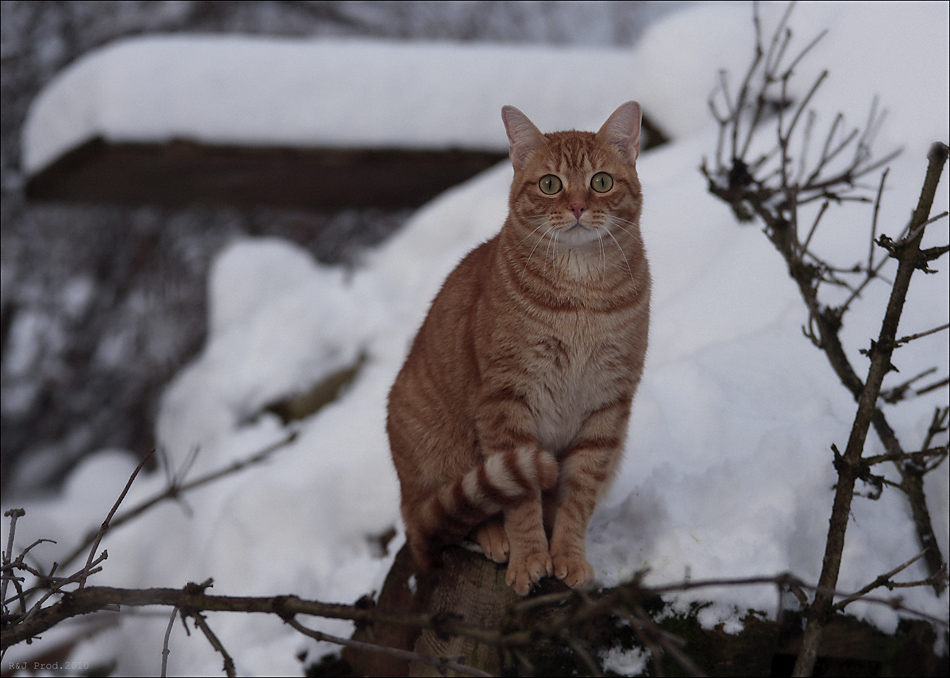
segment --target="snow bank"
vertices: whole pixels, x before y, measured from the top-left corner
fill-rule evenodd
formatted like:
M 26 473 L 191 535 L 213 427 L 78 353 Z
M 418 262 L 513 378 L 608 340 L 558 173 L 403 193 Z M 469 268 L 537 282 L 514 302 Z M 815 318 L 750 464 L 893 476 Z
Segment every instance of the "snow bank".
M 374 143 L 422 143 L 424 127 L 442 143 L 459 143 L 462 126 L 473 142 L 504 145 L 497 104 L 515 102 L 545 130 L 563 125 L 596 128 L 615 106 L 632 97 L 653 104 L 677 135 L 672 144 L 644 154 L 638 163 L 645 197 L 642 225 L 655 279 L 651 350 L 633 415 L 627 453 L 615 486 L 595 516 L 588 535 L 589 555 L 599 581 L 608 586 L 648 567 L 647 583 L 792 572 L 808 581 L 817 581 L 835 479 L 829 445 L 845 443 L 855 408 L 818 351 L 800 335 L 805 312 L 781 260 L 756 227 L 739 228 L 727 208 L 707 194 L 696 166 L 715 149 L 715 131 L 704 103 L 722 64 L 738 73 L 748 60 L 749 8 L 699 5 L 662 21 L 623 62 L 642 66 L 622 89 L 597 80 L 597 67 L 560 50 L 473 48 L 469 51 L 545 72 L 556 62 L 557 79 L 596 90 L 578 109 L 562 108 L 541 78 L 462 71 L 443 46 L 377 46 L 414 55 L 418 68 L 406 70 L 393 61 L 375 65 L 373 73 L 388 74 L 387 98 L 349 126 L 366 130 L 382 120 Z M 187 496 L 187 507 L 168 505 L 107 536 L 110 558 L 97 582 L 120 586 L 176 586 L 214 576 L 216 593 L 253 595 L 288 593 L 346 603 L 380 586 L 390 560 L 375 557 L 368 539 L 399 523 L 398 488 L 384 431 L 385 396 L 432 295 L 464 253 L 499 229 L 512 170 L 505 163 L 438 197 L 352 274 L 315 263 L 291 245 L 270 240 L 245 241 L 222 252 L 211 278 L 211 331 L 205 350 L 167 389 L 159 419 L 159 437 L 176 469 L 199 447 L 198 465 L 217 468 L 286 434 L 276 417 L 255 414 L 268 399 L 320 379 L 364 354 L 363 368 L 338 400 L 299 425 L 300 437 L 266 464 Z M 899 232 L 917 199 L 929 142 L 948 138 L 946 4 L 815 4 L 798 6 L 791 23 L 803 42 L 827 26 L 832 31 L 807 67 L 834 69 L 818 113 L 829 122 L 839 107 L 861 123 L 873 92 L 892 112 L 879 144 L 898 139 L 908 150 L 892 166 L 880 222 L 884 233 Z M 879 501 L 855 500 L 839 588 L 854 591 L 919 552 L 904 499 L 889 489 Z M 277 621 L 218 614 L 211 624 L 245 675 L 298 673 L 297 651 L 328 651 L 292 634 Z M 18 537 L 24 545 L 51 532 L 69 544 L 70 525 L 97 524 L 129 469 L 119 462 L 109 475 L 97 471 L 111 456 L 86 461 L 74 478 L 108 478 L 90 502 L 91 480 L 55 500 L 30 506 Z M 167 617 L 130 617 L 80 647 L 82 657 L 116 657 L 120 674 L 156 673 Z M 947 321 L 950 298 L 946 261 L 937 275 L 915 277 L 900 331 L 917 332 Z M 848 261 L 865 256 L 870 206 L 828 211 L 821 251 Z M 703 612 L 705 622 L 735 621 L 737 611 L 752 607 L 775 614 L 773 588 L 700 590 L 674 598 L 678 606 L 700 598 L 715 603 Z M 169 672 L 219 675 L 221 659 L 201 640 L 174 629 Z M 877 331 L 887 293 L 884 285 L 872 290 L 847 319 L 847 340 L 859 370 L 866 364 L 857 352 Z M 934 405 L 946 401 L 946 388 L 892 413 L 892 423 L 911 444 L 923 437 Z M 950 475 L 928 475 L 927 492 L 942 553 L 950 553 Z M 921 351 L 896 355 L 902 379 L 924 364 L 950 370 L 947 332 L 929 338 Z M 949 600 L 922 588 L 902 590 L 905 605 L 945 618 Z M 888 607 L 854 604 L 848 610 L 892 631 L 899 617 Z M 334 53 L 327 63 L 347 63 L 353 44 L 266 48 Z M 419 74 L 425 81 L 472 91 L 470 97 L 420 95 Z M 302 86 L 287 105 L 274 105 L 278 116 L 318 106 Z M 137 481 L 128 504 L 161 488 L 164 479 L 158 474 Z M 331 125 L 323 129 L 328 143 L 368 142 Z M 230 138 L 243 123 L 222 117 L 208 134 Z M 207 66 L 195 63 L 196 73 L 211 73 L 223 57 L 210 49 Z M 611 665 L 638 669 L 642 657 L 617 655 Z M 399 138 L 394 121 L 426 110 L 425 124 L 408 119 Z M 326 632 L 347 635 L 345 623 L 314 621 Z M 946 224 L 932 227 L 931 243 L 946 242 Z M 480 78 L 496 78 L 509 88 L 518 76 L 520 91 L 505 90 Z M 934 211 L 947 210 L 948 194 L 943 183 Z M 301 64 L 297 57 L 270 65 L 275 72 Z M 779 11 L 765 4 L 766 35 Z M 169 111 L 163 133 L 178 134 Z M 920 578 L 919 564 L 899 577 Z M 206 87 L 232 91 L 212 79 Z M 869 453 L 882 451 L 872 435 Z

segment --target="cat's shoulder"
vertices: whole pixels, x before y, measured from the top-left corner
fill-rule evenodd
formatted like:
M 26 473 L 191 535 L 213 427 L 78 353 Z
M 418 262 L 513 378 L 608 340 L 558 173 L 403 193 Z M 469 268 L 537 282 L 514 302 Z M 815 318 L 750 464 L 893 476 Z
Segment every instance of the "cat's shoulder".
M 474 275 L 482 275 L 487 274 L 488 270 L 493 266 L 497 245 L 499 238 L 499 233 L 495 236 L 472 249 L 467 253 L 448 277 L 446 283 L 452 278 Z
M 469 308 L 474 302 L 492 275 L 498 239 L 497 235 L 468 252 L 445 279 L 433 303 L 433 311 L 455 308 L 455 312 Z

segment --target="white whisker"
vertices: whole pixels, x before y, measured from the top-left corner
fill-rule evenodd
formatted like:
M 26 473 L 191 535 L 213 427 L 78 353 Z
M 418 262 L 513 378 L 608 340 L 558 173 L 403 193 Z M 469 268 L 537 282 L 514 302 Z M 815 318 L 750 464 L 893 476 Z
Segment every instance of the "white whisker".
M 612 215 L 609 218 L 611 223 L 609 224 L 628 234 L 638 245 L 642 245 L 642 239 L 638 231 L 632 231 L 619 224 L 618 222 L 623 222 L 636 227 L 636 223 L 631 221 L 622 219 Z
M 553 229 L 549 227 L 540 237 L 532 248 L 525 262 L 520 279 L 520 283 L 523 284 L 525 274 L 531 258 L 539 245 L 550 233 Z M 546 225 L 542 223 L 525 237 L 521 242 L 522 242 Z M 546 271 L 546 262 L 545 264 L 545 273 Z
M 614 215 L 609 215 L 610 226 L 614 226 L 626 233 L 634 239 L 637 244 L 642 245 L 642 239 L 638 231 L 639 230 L 632 231 L 619 224 L 624 223 L 634 227 L 638 226 L 636 222 L 629 220 L 623 219 Z
M 545 254 L 546 255 L 544 273 L 547 274 L 547 264 L 549 260 L 552 264 L 552 268 L 554 266 L 555 258 L 557 255 L 557 248 L 559 231 L 553 228 L 545 235 L 552 233 L 553 230 L 553 235 L 550 240 Z M 553 248 L 553 256 L 552 253 L 552 246 Z
M 636 280 L 634 276 L 628 260 L 619 242 L 613 234 L 607 229 L 607 233 L 616 244 L 625 262 L 627 269 L 632 281 L 636 284 Z
M 522 243 L 547 224 L 543 220 L 539 225 L 525 236 L 522 240 L 517 243 L 517 247 L 520 247 Z M 542 238 L 543 240 L 543 235 Z

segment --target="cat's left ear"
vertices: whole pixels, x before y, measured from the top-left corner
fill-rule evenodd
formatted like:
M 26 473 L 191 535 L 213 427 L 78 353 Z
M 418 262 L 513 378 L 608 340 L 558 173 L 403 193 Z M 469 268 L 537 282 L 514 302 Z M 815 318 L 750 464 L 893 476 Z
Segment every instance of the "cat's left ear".
M 510 105 L 502 106 L 502 117 L 509 141 L 510 149 L 509 153 L 513 165 L 516 170 L 526 166 L 528 158 L 532 152 L 546 145 L 542 134 L 534 124 L 518 109 Z
M 630 101 L 623 104 L 611 115 L 598 132 L 596 136 L 598 140 L 607 145 L 614 146 L 628 163 L 633 165 L 638 157 L 640 149 L 641 109 L 640 105 L 634 101 Z

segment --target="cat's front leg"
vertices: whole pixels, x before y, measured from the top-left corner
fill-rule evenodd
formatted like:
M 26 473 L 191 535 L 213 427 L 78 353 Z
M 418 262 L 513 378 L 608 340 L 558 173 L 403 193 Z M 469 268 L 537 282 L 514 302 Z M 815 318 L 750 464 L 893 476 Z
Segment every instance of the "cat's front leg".
M 506 575 L 506 582 L 520 595 L 526 595 L 534 584 L 543 576 L 551 576 L 554 571 L 542 520 L 542 505 L 540 493 L 504 511 L 504 524 L 510 548 L 508 569 Z
M 508 562 L 509 554 L 509 541 L 504 527 L 503 516 L 498 515 L 475 529 L 472 537 L 481 548 L 483 553 L 488 559 L 500 564 Z
M 556 516 L 550 547 L 553 575 L 572 588 L 578 588 L 593 581 L 594 572 L 586 557 L 586 531 L 595 502 L 586 487 L 578 487 L 576 483 L 567 482 L 564 488 L 564 498 Z
M 523 370 L 515 370 L 508 364 L 496 364 L 487 369 L 484 375 L 484 384 L 477 401 L 476 428 L 478 442 L 485 457 L 486 478 L 493 479 L 496 486 L 509 485 L 513 491 L 505 494 L 513 498 L 516 487 L 522 491 L 520 498 L 507 504 L 503 509 L 504 529 L 508 544 L 508 566 L 506 581 L 519 595 L 525 595 L 540 578 L 552 574 L 552 564 L 543 523 L 541 493 L 555 487 L 558 481 L 559 469 L 553 455 L 541 448 L 537 439 L 534 420 L 519 380 Z M 517 463 L 493 464 L 494 459 L 508 459 L 515 450 Z M 490 533 L 481 536 L 491 537 Z
M 593 580 L 594 572 L 586 557 L 586 531 L 598 499 L 613 476 L 621 458 L 630 402 L 629 398 L 621 397 L 597 409 L 590 415 L 572 445 L 560 456 L 559 503 L 555 514 L 550 546 L 554 575 L 573 588 L 584 586 Z

